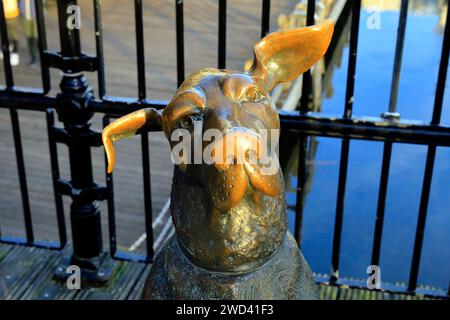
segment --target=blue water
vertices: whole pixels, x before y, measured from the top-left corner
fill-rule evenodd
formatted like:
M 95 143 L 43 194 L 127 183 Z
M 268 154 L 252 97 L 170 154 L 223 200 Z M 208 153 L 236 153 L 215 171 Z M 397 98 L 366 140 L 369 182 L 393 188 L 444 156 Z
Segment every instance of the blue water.
M 382 281 L 393 283 L 408 281 L 415 235 L 427 148 L 423 146 L 394 143 L 389 180 L 380 264 Z M 370 263 L 383 149 L 383 143 L 351 140 L 341 248 L 340 276 L 367 279 L 366 270 Z M 439 17 L 434 13 L 420 13 L 411 10 L 408 20 L 397 110 L 403 119 L 431 120 L 443 36 L 435 32 Z M 303 224 L 302 249 L 313 270 L 319 273 L 330 274 L 333 230 L 335 216 L 341 140 L 328 138 L 317 138 L 318 143 L 311 190 L 306 199 Z M 398 17 L 398 12 L 381 12 L 381 29 L 369 30 L 366 25 L 369 13 L 364 10 L 361 16 L 354 109 L 354 115 L 377 116 L 388 109 Z M 419 284 L 433 285 L 446 289 L 450 283 L 450 148 L 438 148 L 432 184 L 419 277 Z M 348 46 L 344 50 L 341 68 L 335 71 L 333 79 L 334 95 L 323 102 L 323 112 L 341 115 L 343 111 L 348 57 Z M 442 123 L 450 125 L 450 84 L 447 80 Z M 288 204 L 295 205 L 295 192 L 290 192 L 287 198 Z M 290 180 L 291 188 L 296 188 L 296 177 L 293 173 Z M 294 227 L 294 214 L 290 212 L 290 229 Z

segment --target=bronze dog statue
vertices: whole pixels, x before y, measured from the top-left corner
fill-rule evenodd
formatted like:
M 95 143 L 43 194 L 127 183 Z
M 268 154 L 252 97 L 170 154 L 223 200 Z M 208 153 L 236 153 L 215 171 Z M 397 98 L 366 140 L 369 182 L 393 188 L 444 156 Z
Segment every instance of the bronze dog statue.
M 268 146 L 260 137 L 261 130 L 279 130 L 280 125 L 277 111 L 270 99 L 269 94 L 276 84 L 294 79 L 307 70 L 324 55 L 330 43 L 333 31 L 333 22 L 327 21 L 319 25 L 306 28 L 275 32 L 265 37 L 255 45 L 253 67 L 247 72 L 212 69 L 203 69 L 187 78 L 164 110 L 160 111 L 151 108 L 139 110 L 115 121 L 103 130 L 103 141 L 109 162 L 108 171 L 112 172 L 115 161 L 113 141 L 157 128 L 161 128 L 170 142 L 172 150 L 179 144 L 170 138 L 176 129 L 184 129 L 187 137 L 194 143 L 194 124 L 199 122 L 203 133 L 210 129 L 220 130 L 222 137 L 211 142 L 201 142 L 201 151 L 209 147 L 213 154 L 221 152 L 229 137 L 237 142 L 236 147 L 226 151 L 221 155 L 229 161 L 208 163 L 190 163 L 192 157 L 185 154 L 182 161 L 175 166 L 173 178 L 170 209 L 176 232 L 156 257 L 142 295 L 145 299 L 318 299 L 317 289 L 310 269 L 300 252 L 295 241 L 288 231 L 283 178 L 280 168 L 269 174 L 263 173 L 264 165 L 259 163 L 260 149 Z M 257 162 L 250 162 L 247 156 L 251 151 Z M 268 155 L 272 162 L 279 164 L 275 154 Z

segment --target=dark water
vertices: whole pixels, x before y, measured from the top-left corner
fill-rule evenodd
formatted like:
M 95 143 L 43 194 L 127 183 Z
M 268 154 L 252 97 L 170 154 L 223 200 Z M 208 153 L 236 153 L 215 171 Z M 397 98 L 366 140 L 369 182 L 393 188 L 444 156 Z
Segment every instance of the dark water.
M 426 156 L 427 146 L 394 144 L 390 171 L 380 263 L 382 280 L 391 283 L 408 281 L 413 249 Z M 347 181 L 341 249 L 340 276 L 367 279 L 366 269 L 370 264 L 382 158 L 383 144 L 378 142 L 352 141 L 350 145 L 349 167 Z M 443 37 L 438 26 L 441 1 L 411 1 L 407 27 L 397 110 L 403 119 L 430 120 L 431 118 Z M 317 138 L 317 152 L 308 169 L 313 173 L 310 189 L 305 201 L 302 241 L 303 252 L 315 272 L 329 274 L 331 269 L 331 257 L 341 143 L 339 139 Z M 369 30 L 366 25 L 369 11 L 363 10 L 361 17 L 354 109 L 354 115 L 378 116 L 388 108 L 399 11 L 381 11 L 381 29 Z M 433 176 L 419 277 L 419 283 L 445 288 L 449 285 L 450 261 L 450 148 L 438 148 Z M 341 115 L 344 108 L 345 87 L 348 58 L 348 46 L 344 46 L 341 67 L 335 70 L 332 81 L 333 93 L 331 97 L 324 97 L 322 112 Z M 450 125 L 450 84 L 447 80 L 442 120 L 445 125 Z M 292 192 L 288 192 L 288 205 L 295 205 L 296 174 L 292 171 L 289 182 Z M 291 210 L 289 225 L 294 230 L 294 214 Z

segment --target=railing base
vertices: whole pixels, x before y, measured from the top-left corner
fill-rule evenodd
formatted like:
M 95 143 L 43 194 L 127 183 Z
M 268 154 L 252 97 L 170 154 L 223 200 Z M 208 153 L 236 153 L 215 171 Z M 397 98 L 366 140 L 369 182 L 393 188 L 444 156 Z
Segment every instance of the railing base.
M 73 274 L 67 270 L 69 266 L 78 266 L 81 272 L 80 273 L 81 281 L 89 283 L 89 284 L 102 285 L 106 284 L 113 274 L 116 263 L 114 259 L 112 259 L 108 253 L 104 252 L 100 256 L 89 259 L 76 258 L 72 253 L 67 254 L 62 260 L 61 264 L 56 269 L 54 273 L 54 277 L 59 280 L 65 280 Z

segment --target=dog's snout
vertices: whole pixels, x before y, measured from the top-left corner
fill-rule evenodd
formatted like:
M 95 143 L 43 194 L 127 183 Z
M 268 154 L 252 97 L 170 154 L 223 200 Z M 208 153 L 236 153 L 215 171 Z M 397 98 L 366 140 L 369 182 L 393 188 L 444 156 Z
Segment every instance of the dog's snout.
M 255 162 L 259 160 L 264 153 L 264 146 L 259 135 L 255 132 L 249 129 L 241 127 L 236 127 L 227 130 L 218 140 L 214 141 L 211 149 L 212 153 L 211 154 L 214 166 L 220 171 L 227 171 L 231 164 L 243 164 L 244 162 Z

